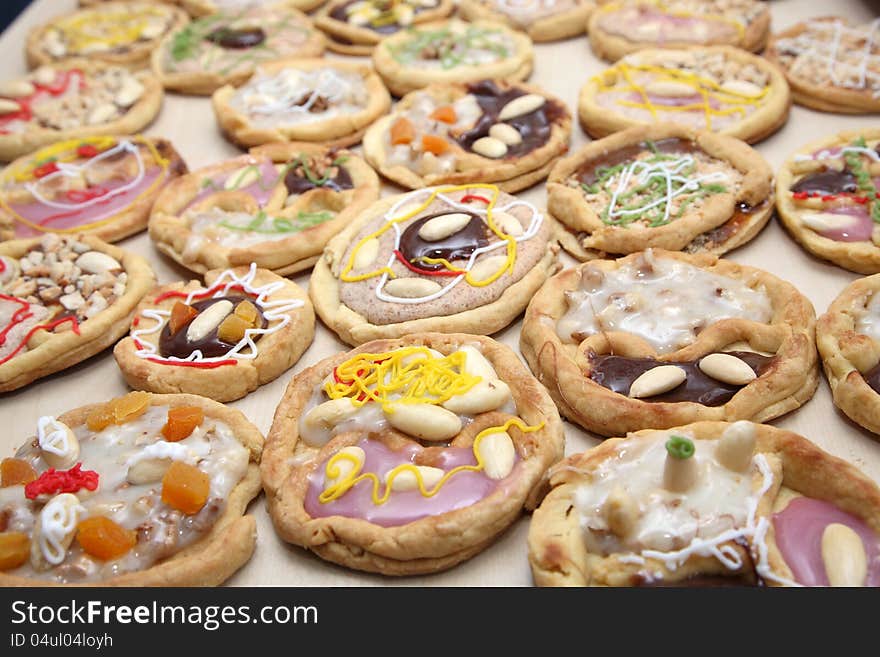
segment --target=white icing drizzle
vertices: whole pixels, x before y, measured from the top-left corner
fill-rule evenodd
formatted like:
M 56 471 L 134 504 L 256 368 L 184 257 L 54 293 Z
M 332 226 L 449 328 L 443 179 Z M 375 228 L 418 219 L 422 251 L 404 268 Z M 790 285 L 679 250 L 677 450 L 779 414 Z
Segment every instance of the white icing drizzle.
M 68 456 L 71 452 L 72 446 L 70 439 L 71 434 L 68 427 L 51 416 L 43 416 L 38 419 L 38 440 L 41 450 L 51 453 L 63 458 Z
M 259 287 L 253 285 L 257 268 L 255 263 L 251 263 L 249 270 L 245 275 L 239 277 L 231 270 L 224 270 L 209 289 L 217 289 L 212 298 L 225 297 L 233 287 L 240 286 L 247 294 L 255 296 L 254 303 L 259 307 L 268 323 L 265 328 L 248 328 L 243 338 L 225 354 L 217 357 L 206 357 L 198 349 L 185 358 L 171 356 L 166 358 L 159 355 L 157 345 L 142 339 L 140 337 L 159 333 L 170 317 L 170 311 L 155 309 L 148 309 L 141 312 L 140 317 L 153 320 L 155 325 L 131 331 L 131 337 L 136 341 L 137 349 L 135 353 L 139 358 L 169 364 L 189 362 L 209 363 L 230 359 L 251 360 L 257 358 L 258 350 L 254 337 L 273 334 L 290 323 L 291 319 L 287 313 L 304 305 L 302 300 L 285 298 L 269 302 L 268 297 L 284 286 L 284 281 L 273 282 Z M 190 305 L 198 295 L 205 292 L 207 288 L 200 288 L 190 292 L 183 302 Z
M 427 296 L 411 298 L 398 297 L 388 294 L 383 289 L 388 280 L 388 273 L 384 271 L 375 290 L 376 296 L 382 301 L 407 304 L 424 303 L 442 297 L 466 278 L 464 274 L 457 276 L 438 291 Z M 400 209 L 410 205 L 420 205 L 424 202 L 417 199 L 421 196 L 429 197 L 432 191 L 429 187 L 406 194 L 392 206 L 384 216 L 385 221 L 390 223 L 395 235 L 394 250 L 399 250 L 402 233 L 399 223 L 392 223 L 395 217 L 401 214 Z M 506 205 L 493 208 L 493 212 L 507 212 L 516 207 L 526 207 L 533 213 L 530 222 L 524 233 L 515 238 L 515 242 L 522 242 L 532 238 L 537 234 L 543 221 L 543 215 L 532 205 L 525 201 L 515 199 Z M 476 208 L 472 205 L 459 202 L 443 194 L 437 194 L 436 199 L 441 200 L 450 205 L 453 209 L 483 216 L 488 214 L 486 209 Z M 507 247 L 507 240 L 499 241 L 477 249 L 472 253 L 463 269 L 469 273 L 479 255 Z M 389 268 L 397 261 L 392 251 L 385 266 Z
M 145 460 L 160 459 L 169 459 L 173 461 L 180 461 L 194 466 L 200 458 L 208 454 L 198 454 L 188 446 L 177 442 L 158 441 L 158 442 L 148 445 L 128 459 L 127 465 L 131 466 L 137 463 Z
M 867 156 L 870 159 L 880 163 L 880 155 L 874 150 L 869 148 L 853 146 L 847 146 L 842 148 L 829 148 L 823 149 L 812 154 L 795 154 L 793 161 L 814 161 L 837 160 L 849 153 L 854 153 Z
M 52 498 L 44 507 L 39 516 L 39 534 L 38 545 L 41 552 L 48 563 L 55 565 L 62 563 L 67 555 L 68 539 L 76 529 L 79 519 L 85 512 L 75 495 L 68 493 L 63 493 Z
M 880 294 L 874 293 L 866 304 L 864 310 L 857 311 L 855 315 L 855 330 L 859 333 L 867 336 L 875 340 L 880 341 Z

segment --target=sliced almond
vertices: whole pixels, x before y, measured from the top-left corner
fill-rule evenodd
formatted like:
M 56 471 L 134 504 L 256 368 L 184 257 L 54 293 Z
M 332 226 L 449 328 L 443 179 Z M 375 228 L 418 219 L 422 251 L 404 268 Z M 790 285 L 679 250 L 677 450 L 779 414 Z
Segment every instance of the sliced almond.
M 518 219 L 511 214 L 501 211 L 492 211 L 492 218 L 495 225 L 502 233 L 515 237 L 521 236 L 524 232 L 524 228 Z
M 114 258 L 102 252 L 93 250 L 82 254 L 75 261 L 76 266 L 86 273 L 95 274 L 102 274 L 107 272 L 122 271 L 122 265 Z
M 186 338 L 188 342 L 197 342 L 205 338 L 213 331 L 218 328 L 223 319 L 233 311 L 233 305 L 231 301 L 224 299 L 209 306 L 193 319 L 187 327 Z
M 685 370 L 679 367 L 671 365 L 663 365 L 648 370 L 635 379 L 631 385 L 629 396 L 633 398 L 646 398 L 662 394 L 675 388 L 685 381 L 687 377 Z
M 537 94 L 527 94 L 515 98 L 507 103 L 500 111 L 498 117 L 500 121 L 507 121 L 535 111 L 541 108 L 546 102 L 545 96 Z
M 391 487 L 392 491 L 400 492 L 419 489 L 417 477 L 412 468 L 407 468 L 397 472 L 391 482 Z M 430 491 L 437 485 L 444 475 L 445 471 L 441 469 L 429 466 L 413 466 L 421 477 L 425 490 Z
M 352 458 L 339 458 L 334 461 L 334 465 L 338 471 L 338 475 L 331 477 L 325 475 L 325 490 L 334 486 L 352 476 L 357 476 L 363 466 L 366 456 L 364 451 L 361 447 L 353 445 L 342 449 L 336 454 L 344 454 Z
M 425 241 L 433 242 L 442 240 L 462 230 L 471 220 L 472 216 L 466 213 L 450 213 L 437 216 L 429 220 L 422 225 L 418 232 L 418 236 Z
M 428 296 L 440 291 L 442 289 L 441 285 L 431 280 L 412 277 L 405 277 L 389 280 L 384 287 L 386 293 L 392 296 L 402 298 L 420 298 Z
M 703 373 L 719 381 L 732 385 L 746 385 L 757 378 L 756 373 L 746 362 L 732 355 L 724 353 L 713 353 L 702 358 L 699 362 L 698 366 Z
M 358 270 L 367 268 L 373 265 L 378 255 L 379 249 L 379 239 L 374 237 L 367 240 L 360 245 L 355 254 L 353 263 L 354 269 Z
M 0 98 L 0 115 L 12 114 L 20 111 L 21 107 L 18 102 L 11 100 Z
M 805 213 L 801 214 L 801 222 L 808 228 L 817 232 L 821 232 L 844 229 L 855 226 L 858 222 L 858 218 L 850 215 L 821 212 L 817 213 Z
M 867 575 L 867 557 L 861 537 L 848 526 L 838 523 L 832 523 L 827 526 L 823 532 L 821 542 L 821 551 L 824 564 L 829 583 L 832 587 L 843 587 L 864 586 Z
M 251 165 L 246 165 L 232 172 L 226 179 L 224 183 L 224 189 L 228 191 L 241 189 L 253 184 L 261 179 L 261 174 L 257 166 Z
M 26 80 L 7 80 L 0 83 L 0 96 L 11 98 L 16 98 L 29 96 L 33 94 L 36 90 L 33 84 Z
M 108 103 L 103 103 L 96 106 L 88 113 L 86 122 L 90 125 L 93 125 L 107 122 L 117 115 L 117 108 L 114 104 Z
M 515 462 L 516 450 L 512 439 L 506 431 L 499 431 L 484 435 L 480 440 L 477 451 L 483 465 L 486 476 L 494 480 L 504 479 L 512 472 Z
M 474 264 L 470 271 L 470 278 L 475 281 L 480 282 L 488 279 L 496 274 L 505 267 L 508 261 L 507 256 L 497 255 L 479 259 Z
M 80 455 L 80 447 L 79 442 L 73 431 L 64 423 L 50 416 L 38 418 L 38 441 L 43 459 L 50 467 L 58 469 L 67 469 L 75 465 Z
M 471 147 L 472 151 L 484 157 L 495 159 L 501 158 L 507 153 L 508 149 L 507 145 L 500 140 L 493 137 L 483 137 L 476 140 Z
M 697 93 L 694 87 L 686 83 L 669 80 L 657 80 L 646 85 L 645 90 L 648 94 L 661 97 L 675 98 L 692 96 Z
M 750 98 L 755 98 L 759 96 L 764 92 L 764 88 L 745 80 L 733 79 L 727 81 L 721 85 L 721 89 L 730 93 Z
M 461 421 L 458 415 L 442 407 L 425 403 L 394 403 L 385 413 L 386 418 L 391 426 L 411 436 L 428 441 L 447 441 L 456 436 L 461 430 Z
M 738 421 L 729 425 L 724 431 L 716 446 L 716 458 L 720 464 L 731 471 L 740 472 L 745 472 L 750 466 L 756 443 L 756 430 L 755 425 L 747 421 Z
M 512 126 L 505 123 L 497 123 L 490 127 L 488 135 L 503 142 L 505 144 L 509 146 L 517 145 L 522 142 L 522 135 Z

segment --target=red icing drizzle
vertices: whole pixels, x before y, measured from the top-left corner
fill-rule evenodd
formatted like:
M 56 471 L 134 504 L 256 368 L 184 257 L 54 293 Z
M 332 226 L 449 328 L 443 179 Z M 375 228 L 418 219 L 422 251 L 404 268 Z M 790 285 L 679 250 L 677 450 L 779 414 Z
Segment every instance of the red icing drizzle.
M 167 291 L 155 298 L 153 303 L 159 303 L 169 298 L 187 298 L 190 294 L 189 292 L 175 291 Z M 225 288 L 225 284 L 218 284 L 202 292 L 197 293 L 193 295 L 192 299 L 202 299 L 207 297 L 219 290 Z M 243 285 L 234 285 L 227 288 L 230 290 L 235 290 L 245 292 Z
M 471 201 L 476 200 L 480 201 L 487 205 L 490 203 L 490 200 L 483 196 L 479 195 L 471 194 L 467 194 L 460 199 L 460 202 L 467 203 Z
M 39 324 L 33 327 L 24 337 L 15 349 L 4 357 L 0 359 L 0 365 L 4 364 L 15 356 L 29 341 L 34 334 L 39 330 L 52 330 L 61 324 L 69 321 L 72 322 L 72 329 L 76 335 L 80 335 L 79 322 L 75 316 L 68 316 L 43 324 Z M 32 316 L 29 303 L 18 298 L 0 294 L 0 299 L 22 305 L 13 315 L 9 324 L 0 330 L 0 346 L 5 344 L 8 334 L 14 327 Z
M 79 69 L 72 69 L 59 72 L 55 82 L 46 85 L 31 81 L 35 88 L 35 92 L 28 96 L 14 99 L 20 106 L 19 111 L 0 116 L 0 134 L 8 134 L 7 124 L 16 121 L 30 121 L 33 115 L 32 107 L 36 100 L 46 95 L 55 97 L 63 94 L 69 89 L 74 78 L 78 78 L 79 90 L 83 89 L 85 85 L 84 73 Z
M 99 474 L 95 471 L 81 471 L 82 463 L 78 463 L 67 471 L 57 471 L 51 467 L 39 477 L 25 486 L 25 496 L 32 500 L 43 494 L 52 495 L 60 493 L 74 493 L 83 488 L 90 491 L 96 490 L 99 482 Z
M 235 359 L 228 359 L 220 361 L 176 361 L 165 359 L 150 357 L 145 358 L 154 363 L 185 367 L 191 367 L 201 369 L 212 369 L 227 365 L 236 365 L 238 361 Z
M 446 270 L 438 270 L 434 271 L 421 269 L 408 261 L 399 250 L 394 250 L 393 253 L 399 261 L 411 271 L 422 275 L 433 276 L 442 276 L 453 277 L 460 276 L 462 273 Z

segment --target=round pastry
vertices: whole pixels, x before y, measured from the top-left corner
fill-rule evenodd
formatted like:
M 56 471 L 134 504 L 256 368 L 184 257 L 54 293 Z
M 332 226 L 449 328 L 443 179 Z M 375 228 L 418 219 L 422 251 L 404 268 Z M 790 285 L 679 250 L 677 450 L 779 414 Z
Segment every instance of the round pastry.
M 876 35 L 880 23 L 880 19 L 861 25 L 850 25 L 844 18 L 828 16 L 799 23 L 778 34 L 773 35 L 766 48 L 765 57 L 782 69 L 791 87 L 794 102 L 820 110 L 839 113 L 871 113 L 880 111 L 880 43 Z
M 320 318 L 346 342 L 353 345 L 380 338 L 394 338 L 421 331 L 464 332 L 487 335 L 504 328 L 522 312 L 535 292 L 558 268 L 557 257 L 558 247 L 550 243 L 551 229 L 541 211 L 526 201 L 510 196 L 492 184 L 427 188 L 382 199 L 363 211 L 338 235 L 331 240 L 313 271 L 308 290 Z
M 308 144 L 279 144 L 252 149 L 249 154 L 192 172 L 167 186 L 153 206 L 149 227 L 151 236 L 158 249 L 192 271 L 203 273 L 210 269 L 234 267 L 253 263 L 282 275 L 288 275 L 310 267 L 315 263 L 328 241 L 379 197 L 379 181 L 374 171 L 362 160 L 348 151 L 339 151 Z
M 817 343 L 835 403 L 851 419 L 875 434 L 880 434 L 880 343 L 880 275 L 874 275 L 854 281 L 844 289 L 817 322 Z
M 28 65 L 34 67 L 73 57 L 81 57 L 128 67 L 137 70 L 147 65 L 152 51 L 158 44 L 161 38 L 187 23 L 189 19 L 185 11 L 167 4 L 151 2 L 106 2 L 55 18 L 46 24 L 34 29 L 29 33 L 26 44 L 26 54 Z
M 852 465 L 822 450 L 804 437 L 772 426 L 741 422 L 700 422 L 665 430 L 647 430 L 609 440 L 583 454 L 571 456 L 550 470 L 550 491 L 532 517 L 529 533 L 529 558 L 536 585 L 547 586 L 880 586 L 880 488 Z
M 562 457 L 564 439 L 561 420 L 546 391 L 528 373 L 513 350 L 488 338 L 463 334 L 417 333 L 398 340 L 379 340 L 323 360 L 294 377 L 280 402 L 267 441 L 261 469 L 270 515 L 281 538 L 346 567 L 391 575 L 429 573 L 449 568 L 485 549 L 526 509 L 533 509 L 542 496 L 546 469 Z
M 150 124 L 159 112 L 163 97 L 162 86 L 155 77 L 145 72 L 135 73 L 118 66 L 80 60 L 71 60 L 51 66 L 43 66 L 24 77 L 0 83 L 0 161 L 10 161 L 56 141 L 100 135 L 134 134 Z
M 280 141 L 313 142 L 331 146 L 347 146 L 359 143 L 367 127 L 390 109 L 391 99 L 379 76 L 369 66 L 335 60 L 313 59 L 293 59 L 275 61 L 261 65 L 247 82 L 237 89 L 227 84 L 212 95 L 212 103 L 217 120 L 226 137 L 241 147 L 249 147 Z
M 527 36 L 500 23 L 481 21 L 466 23 L 456 19 L 424 24 L 385 38 L 373 52 L 373 60 L 375 68 L 395 96 L 400 96 L 435 83 L 467 83 L 487 79 L 520 81 L 529 77 L 533 67 L 533 53 L 532 42 Z
M 607 437 L 645 428 L 663 428 L 700 420 L 769 420 L 799 407 L 812 396 L 819 382 L 814 341 L 815 314 L 809 301 L 788 283 L 764 271 L 703 254 L 693 255 L 657 250 L 648 250 L 616 260 L 593 261 L 564 271 L 548 280 L 533 298 L 526 312 L 521 338 L 521 350 L 535 375 L 546 385 L 565 418 Z
M 260 6 L 254 5 L 239 11 L 228 11 L 197 19 L 167 36 L 152 53 L 152 69 L 165 88 L 190 94 L 209 95 L 225 84 L 239 85 L 248 79 L 261 62 L 290 57 L 320 57 L 324 51 L 325 39 L 304 14 L 292 8 Z
M 38 239 L 5 241 L 0 244 L 0 393 L 19 388 L 37 379 L 79 363 L 116 342 L 126 331 L 137 304 L 154 283 L 155 277 L 147 261 L 140 256 L 107 244 L 92 236 L 64 236 L 48 233 Z
M 330 49 L 336 52 L 349 55 L 370 55 L 377 43 L 384 38 L 412 26 L 445 18 L 451 14 L 454 8 L 454 0 L 332 0 L 316 15 L 315 24 L 328 35 Z
M 730 45 L 754 52 L 762 51 L 769 37 L 771 17 L 768 3 L 755 0 L 617 0 L 602 4 L 591 16 L 587 30 L 593 52 L 602 59 L 616 61 L 628 54 L 646 48 L 683 48 L 691 46 Z
M 243 11 L 254 6 L 273 8 L 279 7 L 296 9 L 303 12 L 307 12 L 320 6 L 325 0 L 178 0 L 184 9 L 193 17 L 200 17 L 221 12 Z
M 506 24 L 514 28 L 526 32 L 533 41 L 540 42 L 555 41 L 583 35 L 585 23 L 595 8 L 595 2 L 591 0 L 460 0 L 459 9 L 462 16 L 468 21 L 485 20 Z
M 364 136 L 364 154 L 370 164 L 386 177 L 410 189 L 445 183 L 493 182 L 506 192 L 513 192 L 531 186 L 545 177 L 556 158 L 567 151 L 571 128 L 571 117 L 563 101 L 538 88 L 520 83 L 485 80 L 471 83 L 436 84 L 410 93 L 397 104 L 392 113 L 373 124 Z
M 809 252 L 847 269 L 865 274 L 880 272 L 880 201 L 877 184 L 880 173 L 880 129 L 874 128 L 840 133 L 805 146 L 786 161 L 778 173 L 776 184 L 776 205 L 781 221 L 793 237 Z
M 43 148 L 12 163 L 0 173 L 0 240 L 36 236 L 48 232 L 92 234 L 106 241 L 113 242 L 145 229 L 152 204 L 165 184 L 186 172 L 186 165 L 168 140 L 140 136 L 128 137 L 112 137 L 106 136 L 65 140 Z
M 670 123 L 631 128 L 591 143 L 555 164 L 548 179 L 548 210 L 564 228 L 559 234 L 560 245 L 579 260 L 631 253 L 653 247 L 697 253 L 706 252 L 719 255 L 751 240 L 768 221 L 772 213 L 772 170 L 759 153 L 737 139 Z
M 779 70 L 762 58 L 729 45 L 683 49 L 646 49 L 626 56 L 613 66 L 589 80 L 580 92 L 578 106 L 579 117 L 584 130 L 593 137 L 601 137 L 637 125 L 669 121 L 736 137 L 750 143 L 762 140 L 780 128 L 787 121 L 790 105 L 789 86 Z
M 0 586 L 70 585 L 129 586 L 204 586 L 221 584 L 249 560 L 256 544 L 255 518 L 244 515 L 247 505 L 260 492 L 259 462 L 263 441 L 261 434 L 240 412 L 199 396 L 182 394 L 156 395 L 136 391 L 116 399 L 71 410 L 58 417 L 39 417 L 36 434 L 15 455 L 0 462 Z
M 213 271 L 205 273 L 205 288 L 197 281 L 179 282 L 157 288 L 148 294 L 138 307 L 131 324 L 130 335 L 115 345 L 114 355 L 127 382 L 132 388 L 154 392 L 176 391 L 197 394 L 223 402 L 239 399 L 258 387 L 275 379 L 294 364 L 311 343 L 314 336 L 314 312 L 305 292 L 291 281 L 253 266 Z

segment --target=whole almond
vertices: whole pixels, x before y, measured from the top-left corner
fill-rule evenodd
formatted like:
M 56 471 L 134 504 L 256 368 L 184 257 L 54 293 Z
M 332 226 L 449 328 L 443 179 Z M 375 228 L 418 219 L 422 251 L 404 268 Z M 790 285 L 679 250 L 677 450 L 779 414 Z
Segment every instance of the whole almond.
M 57 72 L 52 66 L 40 66 L 33 74 L 33 79 L 38 83 L 42 85 L 51 85 L 55 80 L 57 76 Z
M 373 265 L 378 255 L 379 249 L 379 242 L 378 238 L 373 237 L 362 243 L 355 253 L 353 263 L 354 269 L 363 269 Z
M 492 159 L 497 159 L 506 155 L 508 148 L 506 144 L 500 140 L 493 137 L 483 137 L 478 139 L 472 144 L 471 149 L 476 153 L 484 157 Z
M 746 362 L 732 355 L 724 353 L 714 353 L 706 356 L 701 359 L 698 366 L 703 373 L 719 381 L 732 385 L 746 385 L 757 378 L 756 373 Z
M 391 490 L 400 492 L 419 489 L 417 477 L 412 468 L 408 468 L 397 472 L 391 482 Z M 423 485 L 426 491 L 431 491 L 439 482 L 446 472 L 439 468 L 428 466 L 413 466 L 421 477 Z
M 75 434 L 66 424 L 50 416 L 45 416 L 38 419 L 38 441 L 43 459 L 50 467 L 58 469 L 67 469 L 75 465 L 80 455 L 80 447 L 79 442 Z
M 328 400 L 312 408 L 305 416 L 304 421 L 307 425 L 317 429 L 331 429 L 340 423 L 353 417 L 359 410 L 348 397 L 340 397 L 340 398 Z
M 85 252 L 76 259 L 75 263 L 82 271 L 92 274 L 102 274 L 107 272 L 118 271 L 122 269 L 121 265 L 116 259 L 109 255 L 102 252 L 93 250 Z
M 364 450 L 360 446 L 352 445 L 339 450 L 338 454 L 344 454 L 355 459 L 343 458 L 338 459 L 333 463 L 340 473 L 334 477 L 326 476 L 324 485 L 326 489 L 335 485 L 349 477 L 353 472 L 355 477 L 362 467 L 366 457 Z
M 431 242 L 439 241 L 448 237 L 462 230 L 471 220 L 472 216 L 466 213 L 450 213 L 437 216 L 427 221 L 419 228 L 418 235 L 421 239 Z
M 117 110 L 116 106 L 110 103 L 104 103 L 94 107 L 88 114 L 86 122 L 90 125 L 93 125 L 107 122 L 117 114 Z
M 145 458 L 130 465 L 127 473 L 126 480 L 130 483 L 134 485 L 148 484 L 158 482 L 162 479 L 172 463 L 172 458 Z
M 527 94 L 515 98 L 507 103 L 500 111 L 498 117 L 500 121 L 507 121 L 535 111 L 542 107 L 546 103 L 546 99 L 542 96 L 538 94 Z
M 483 281 L 488 279 L 494 275 L 505 266 L 508 260 L 507 256 L 497 255 L 479 259 L 474 264 L 470 271 L 470 278 L 475 281 Z
M 455 413 L 465 415 L 475 415 L 497 409 L 504 405 L 511 397 L 509 385 L 498 379 L 487 379 L 479 382 L 462 394 L 455 395 L 443 403 L 443 407 Z
M 515 462 L 516 452 L 513 440 L 506 431 L 499 431 L 483 435 L 476 450 L 482 462 L 486 476 L 494 480 L 504 479 L 512 472 Z
M 127 108 L 132 105 L 140 99 L 144 92 L 144 86 L 134 77 L 129 75 L 125 80 L 114 98 L 114 102 L 121 107 Z
M 11 98 L 16 98 L 29 96 L 33 94 L 36 90 L 33 84 L 28 80 L 9 80 L 0 82 L 0 96 Z
M 495 225 L 502 233 L 515 237 L 521 236 L 524 232 L 524 228 L 518 219 L 509 213 L 501 211 L 492 211 L 492 218 Z
M 763 93 L 764 89 L 757 85 L 745 80 L 732 79 L 727 81 L 721 85 L 721 90 L 750 98 L 754 98 L 759 96 Z
M 716 447 L 716 458 L 721 465 L 730 470 L 737 472 L 745 472 L 751 463 L 756 443 L 756 429 L 754 424 L 745 420 L 732 423 L 724 431 Z
M 457 351 L 465 353 L 465 360 L 463 368 L 465 372 L 473 376 L 477 376 L 484 380 L 492 380 L 497 379 L 497 374 L 494 368 L 486 357 L 482 353 L 479 349 L 471 345 L 462 345 Z
M 832 523 L 827 526 L 823 532 L 821 542 L 821 552 L 829 583 L 833 587 L 841 587 L 864 586 L 867 574 L 867 557 L 862 539 L 854 530 L 847 526 L 839 523 Z
M 668 98 L 687 97 L 695 95 L 697 92 L 694 87 L 686 83 L 669 80 L 659 80 L 650 83 L 645 87 L 645 91 L 651 95 Z
M 858 219 L 850 215 L 825 212 L 802 213 L 800 217 L 802 223 L 808 228 L 814 231 L 819 232 L 844 229 L 853 226 L 858 223 Z
M 488 135 L 503 142 L 510 147 L 522 143 L 522 135 L 512 126 L 505 123 L 497 123 L 490 127 Z
M 186 338 L 188 342 L 196 342 L 202 340 L 218 327 L 223 320 L 232 312 L 233 306 L 231 301 L 223 299 L 209 306 L 193 319 L 187 327 Z
M 456 414 L 442 407 L 425 403 L 394 403 L 385 413 L 386 418 L 391 426 L 413 437 L 430 441 L 444 441 L 452 439 L 461 431 L 461 420 Z
M 0 115 L 12 114 L 20 111 L 21 107 L 19 103 L 15 101 L 2 98 L 0 98 Z
M 425 297 L 440 291 L 442 288 L 440 284 L 430 280 L 412 277 L 406 277 L 389 280 L 385 285 L 384 290 L 391 296 L 402 298 L 418 298 Z
M 648 370 L 634 380 L 630 387 L 629 396 L 633 398 L 643 398 L 655 396 L 670 391 L 685 381 L 687 377 L 685 370 L 679 367 L 671 365 L 663 365 Z

